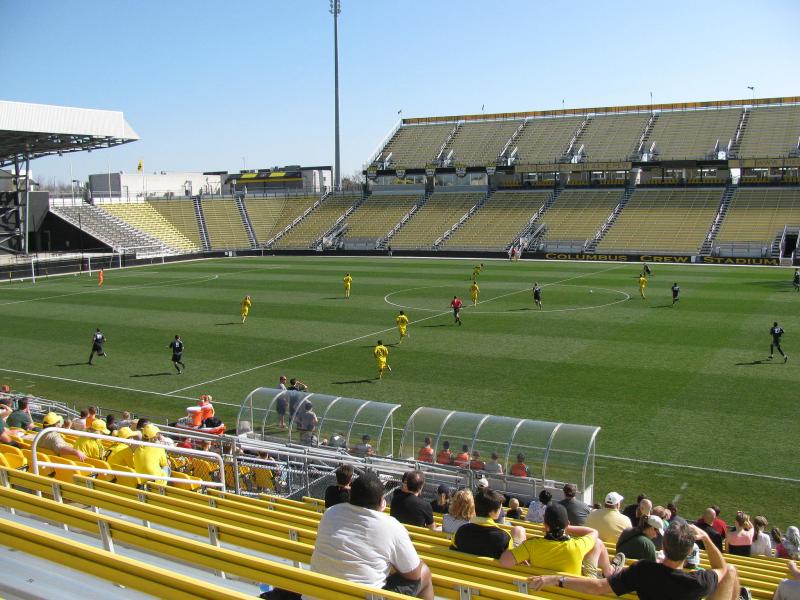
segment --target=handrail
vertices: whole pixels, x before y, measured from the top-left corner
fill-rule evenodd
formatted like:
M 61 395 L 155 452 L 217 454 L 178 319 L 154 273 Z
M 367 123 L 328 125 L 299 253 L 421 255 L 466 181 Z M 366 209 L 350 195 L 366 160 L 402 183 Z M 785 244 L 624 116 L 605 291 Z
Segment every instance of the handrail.
M 163 481 L 167 483 L 186 483 L 185 479 L 167 476 L 151 475 L 139 473 L 133 473 L 80 465 L 68 465 L 46 461 L 39 461 L 37 455 L 39 441 L 46 434 L 53 432 L 88 438 L 104 440 L 136 446 L 163 448 L 165 451 L 197 457 L 205 457 L 215 460 L 219 466 L 219 473 L 224 474 L 224 464 L 222 456 L 215 453 L 135 440 L 130 438 L 126 439 L 83 431 L 54 427 L 48 427 L 38 432 L 31 443 L 31 467 L 33 474 L 38 475 L 40 466 L 63 470 L 67 470 L 114 475 L 118 477 L 132 477 L 140 479 Z M 221 482 L 211 482 L 203 480 L 197 484 L 209 487 L 218 487 L 225 491 L 225 478 L 220 476 Z

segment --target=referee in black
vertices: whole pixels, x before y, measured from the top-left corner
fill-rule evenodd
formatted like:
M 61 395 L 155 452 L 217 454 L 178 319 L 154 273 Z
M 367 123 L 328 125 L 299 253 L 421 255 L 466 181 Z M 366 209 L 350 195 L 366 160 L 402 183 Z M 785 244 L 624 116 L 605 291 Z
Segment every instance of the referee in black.
M 95 354 L 99 356 L 108 357 L 104 350 L 104 344 L 106 339 L 100 328 L 96 328 L 96 331 L 93 336 L 93 343 L 92 348 L 88 362 L 89 366 L 93 364 L 92 360 Z
M 184 363 L 182 361 L 182 355 L 184 348 L 184 344 L 179 335 L 175 334 L 175 339 L 168 346 L 172 351 L 172 362 L 179 375 L 186 368 Z
M 776 348 L 782 357 L 784 357 L 784 363 L 787 362 L 789 357 L 783 351 L 780 344 L 782 336 L 784 332 L 783 328 L 779 326 L 775 321 L 770 329 L 770 333 L 772 337 L 772 342 L 770 346 L 770 353 L 768 360 L 773 360 L 773 352 Z

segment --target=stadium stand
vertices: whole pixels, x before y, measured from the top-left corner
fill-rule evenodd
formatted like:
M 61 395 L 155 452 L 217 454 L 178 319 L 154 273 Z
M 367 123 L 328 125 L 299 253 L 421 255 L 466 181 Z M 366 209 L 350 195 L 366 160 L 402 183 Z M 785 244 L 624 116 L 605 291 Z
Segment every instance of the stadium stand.
M 165 219 L 174 226 L 176 230 L 193 243 L 198 248 L 202 247 L 201 239 L 194 207 L 192 202 L 188 200 L 153 200 L 148 203 Z
M 516 140 L 517 156 L 517 163 L 536 163 L 559 162 L 563 157 L 571 140 L 584 120 L 578 117 L 560 117 L 558 118 L 538 118 L 529 120 Z
M 800 188 L 796 187 L 777 188 L 773 187 L 740 187 L 734 193 L 729 207 L 716 239 L 716 243 L 754 243 L 768 247 L 787 225 L 800 225 Z
M 610 116 L 593 116 L 586 127 L 577 138 L 575 153 L 582 147 L 581 156 L 591 161 L 621 161 L 626 160 L 633 154 L 651 114 L 636 113 Z
M 382 194 L 376 193 L 369 196 L 367 200 L 357 208 L 347 219 L 347 230 L 342 239 L 346 242 L 377 242 L 386 237 L 393 227 L 418 203 L 422 200 L 422 194 L 410 195 Z
M 544 237 L 545 241 L 564 240 L 584 241 L 591 238 L 603 224 L 620 201 L 623 191 L 619 189 L 587 190 L 573 189 L 565 189 L 558 197 L 552 206 L 544 213 L 541 220 L 547 227 Z
M 504 251 L 520 232 L 526 227 L 533 216 L 547 201 L 551 195 L 551 191 L 498 191 L 491 195 L 485 204 L 477 211 L 444 242 L 443 248 L 448 250 L 469 249 L 488 251 Z
M 467 122 L 461 124 L 445 149 L 445 156 L 452 150 L 452 162 L 456 164 L 463 164 L 467 166 L 484 166 L 488 164 L 494 164 L 503 148 L 520 124 L 518 120 L 505 121 Z
M 182 233 L 165 217 L 155 209 L 151 203 L 147 202 L 132 203 L 106 204 L 101 207 L 112 215 L 140 230 L 159 239 L 165 244 L 177 251 L 188 252 L 195 252 L 201 248 Z
M 800 156 L 800 104 L 787 106 L 756 108 L 749 110 L 747 116 L 748 121 L 738 151 L 738 158 L 761 158 L 795 156 Z
M 308 249 L 327 232 L 344 213 L 361 199 L 360 195 L 337 194 L 329 196 L 322 202 L 275 243 L 275 247 L 281 249 Z
M 321 198 L 316 195 L 303 195 L 301 196 L 281 196 L 270 198 L 245 198 L 245 206 L 251 220 L 257 240 L 261 245 L 265 244 L 282 232 L 316 203 Z
M 213 249 L 223 249 L 250 248 L 250 242 L 235 200 L 228 198 L 220 199 L 202 199 L 202 209 L 209 237 L 210 244 Z
M 166 247 L 164 242 L 157 238 L 141 231 L 97 206 L 89 204 L 84 204 L 79 206 L 54 206 L 50 209 L 53 213 L 109 246 L 116 251 L 124 249 L 141 248 L 157 249 Z
M 422 167 L 434 161 L 442 146 L 450 133 L 455 127 L 455 123 L 446 123 L 442 124 L 406 125 L 400 127 L 378 155 L 376 162 L 388 162 L 391 166 L 412 167 Z
M 679 189 L 637 189 L 597 247 L 597 251 L 657 251 L 687 254 L 696 253 L 700 249 L 721 201 L 723 188 Z
M 463 192 L 435 192 L 428 200 L 400 230 L 391 239 L 390 243 L 394 249 L 431 249 L 436 241 L 448 231 L 463 216 L 475 205 L 484 198 L 485 193 Z
M 742 109 L 717 109 L 715 110 L 673 111 L 659 113 L 648 138 L 648 145 L 655 142 L 655 151 L 659 160 L 691 158 L 705 158 L 711 156 L 714 150 L 727 150 L 729 142 L 734 138 L 742 113 Z

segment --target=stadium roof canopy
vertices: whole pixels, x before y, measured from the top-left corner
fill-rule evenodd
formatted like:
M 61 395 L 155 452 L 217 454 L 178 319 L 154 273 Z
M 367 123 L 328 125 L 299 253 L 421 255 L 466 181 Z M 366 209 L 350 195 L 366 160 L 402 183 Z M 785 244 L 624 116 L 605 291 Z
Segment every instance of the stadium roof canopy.
M 139 136 L 126 121 L 122 112 L 57 106 L 7 101 L 0 101 L 0 167 L 13 165 L 16 159 L 21 163 L 27 158 L 33 159 L 50 155 L 107 148 L 139 140 Z

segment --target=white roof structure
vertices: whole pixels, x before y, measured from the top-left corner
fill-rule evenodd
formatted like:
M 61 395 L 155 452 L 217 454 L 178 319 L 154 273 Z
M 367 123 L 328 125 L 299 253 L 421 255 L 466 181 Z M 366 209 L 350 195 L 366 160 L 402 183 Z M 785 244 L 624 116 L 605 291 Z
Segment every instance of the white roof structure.
M 126 121 L 122 112 L 6 101 L 0 100 L 0 167 L 14 164 L 15 158 L 22 163 L 27 156 L 31 159 L 49 155 L 112 147 L 138 140 L 139 136 Z

